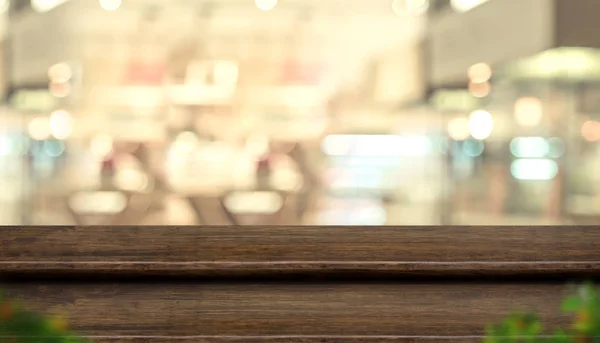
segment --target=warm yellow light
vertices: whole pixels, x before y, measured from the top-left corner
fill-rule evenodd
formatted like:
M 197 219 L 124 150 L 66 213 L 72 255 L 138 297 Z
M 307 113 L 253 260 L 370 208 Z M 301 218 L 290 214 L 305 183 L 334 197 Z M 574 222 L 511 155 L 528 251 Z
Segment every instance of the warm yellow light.
M 460 12 L 465 12 L 470 10 L 490 0 L 450 0 L 451 6 L 455 11 Z
M 8 0 L 0 0 L 0 13 L 4 13 L 8 11 L 10 7 L 10 1 Z
M 542 104 L 540 100 L 534 97 L 526 97 L 518 99 L 515 103 L 514 110 L 515 119 L 519 125 L 532 127 L 539 124 L 543 116 L 543 108 Z
M 32 0 L 31 2 L 31 6 L 35 11 L 40 12 L 47 12 L 64 3 L 68 1 L 69 0 Z
M 118 188 L 122 190 L 131 191 L 142 192 L 147 189 L 150 183 L 149 177 L 143 171 L 132 168 L 118 169 L 115 178 L 114 183 Z
M 591 120 L 587 120 L 583 125 L 581 131 L 583 138 L 591 142 L 595 142 L 600 140 L 600 122 Z
M 492 75 L 492 71 L 491 67 L 487 64 L 483 63 L 477 63 L 469 68 L 467 73 L 469 78 L 471 82 L 476 83 L 483 83 L 489 81 Z
M 68 138 L 71 134 L 73 129 L 73 123 L 71 115 L 67 112 L 63 110 L 59 110 L 52 113 L 49 120 L 49 126 L 50 132 L 55 138 L 60 139 L 64 139 Z
M 49 90 L 52 95 L 53 96 L 59 98 L 64 98 L 70 95 L 71 91 L 71 87 L 69 83 L 61 83 L 51 82 L 49 85 Z
M 264 135 L 256 134 L 249 137 L 246 141 L 245 151 L 249 154 L 255 157 L 264 155 L 268 153 L 270 148 L 269 141 L 268 137 Z
M 478 83 L 470 82 L 469 85 L 469 92 L 475 97 L 479 98 L 483 98 L 489 95 L 491 91 L 491 87 L 490 83 L 486 81 L 487 82 Z
M 217 85 L 222 86 L 235 86 L 237 82 L 238 78 L 239 70 L 237 64 L 233 62 L 220 62 L 215 65 L 214 72 L 214 80 Z
M 68 64 L 64 63 L 59 63 L 50 67 L 48 71 L 48 76 L 52 83 L 66 83 L 71 79 L 73 74 L 72 69 Z
M 392 9 L 395 14 L 399 16 L 407 16 L 405 15 L 413 16 L 425 14 L 428 10 L 430 6 L 430 0 L 392 0 Z
M 91 140 L 90 147 L 92 154 L 99 158 L 103 158 L 111 154 L 113 150 L 113 141 L 111 137 L 107 135 L 98 135 Z
M 100 7 L 105 10 L 110 11 L 114 11 L 120 8 L 122 4 L 122 0 L 99 0 Z
M 269 11 L 273 9 L 277 6 L 278 2 L 278 0 L 255 0 L 255 4 L 258 9 L 262 11 Z
M 493 119 L 490 113 L 486 111 L 482 110 L 477 110 L 470 115 L 469 122 L 469 127 L 472 137 L 476 139 L 481 140 L 488 138 L 491 134 L 493 129 Z
M 257 192 L 236 192 L 229 195 L 225 198 L 224 203 L 228 210 L 234 213 L 244 213 L 248 214 L 252 213 L 271 214 L 275 213 L 280 210 L 283 205 L 283 199 L 277 192 L 255 191 Z
M 176 137 L 171 149 L 176 153 L 183 156 L 195 150 L 201 143 L 197 135 L 193 132 L 187 131 L 182 132 Z
M 450 137 L 454 140 L 459 141 L 467 139 L 470 135 L 469 120 L 465 118 L 456 118 L 451 120 L 448 124 L 448 133 Z
M 50 134 L 49 122 L 47 118 L 39 117 L 31 120 L 28 126 L 28 132 L 32 139 L 37 140 L 44 140 L 49 138 L 51 133 Z

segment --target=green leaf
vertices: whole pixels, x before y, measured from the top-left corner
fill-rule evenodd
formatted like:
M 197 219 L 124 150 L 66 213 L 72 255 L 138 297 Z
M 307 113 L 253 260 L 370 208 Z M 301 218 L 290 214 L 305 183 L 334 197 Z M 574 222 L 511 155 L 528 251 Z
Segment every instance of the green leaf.
M 534 322 L 529 324 L 525 331 L 527 335 L 536 336 L 542 331 L 542 326 L 540 322 L 536 321 Z
M 495 325 L 491 324 L 487 324 L 485 329 L 486 335 L 493 336 L 496 334 L 496 329 Z
M 552 342 L 557 343 L 568 343 L 570 342 L 570 338 L 569 336 L 564 330 L 560 329 L 555 331 Z
M 70 332 L 63 331 L 51 323 L 47 317 L 39 313 L 27 310 L 22 307 L 16 302 L 4 303 L 4 304 L 10 306 L 11 310 L 10 314 L 2 320 L 0 320 L 0 336 L 9 337 L 20 337 L 15 341 L 18 343 L 87 343 L 87 340 L 75 336 L 71 336 Z M 7 339 L 0 337 L 0 343 L 7 343 Z
M 583 303 L 582 299 L 578 296 L 570 296 L 564 300 L 561 305 L 561 307 L 562 311 L 567 312 L 571 312 L 579 310 L 583 305 Z

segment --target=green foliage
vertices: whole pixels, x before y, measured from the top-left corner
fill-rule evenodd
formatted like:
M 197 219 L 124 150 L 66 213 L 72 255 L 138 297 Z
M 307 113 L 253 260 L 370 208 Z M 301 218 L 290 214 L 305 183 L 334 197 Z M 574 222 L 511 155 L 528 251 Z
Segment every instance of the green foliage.
M 487 325 L 484 343 L 600 343 L 600 295 L 592 283 L 586 283 L 578 288 L 576 292 L 563 300 L 561 307 L 563 312 L 574 315 L 573 326 L 566 330 L 558 330 L 552 334 L 542 334 L 542 325 L 537 315 L 528 313 L 515 312 L 497 324 Z
M 61 317 L 48 318 L 38 313 L 25 310 L 17 303 L 5 301 L 4 297 L 0 293 L 0 343 L 86 343 L 86 341 L 76 337 L 68 331 L 66 321 Z

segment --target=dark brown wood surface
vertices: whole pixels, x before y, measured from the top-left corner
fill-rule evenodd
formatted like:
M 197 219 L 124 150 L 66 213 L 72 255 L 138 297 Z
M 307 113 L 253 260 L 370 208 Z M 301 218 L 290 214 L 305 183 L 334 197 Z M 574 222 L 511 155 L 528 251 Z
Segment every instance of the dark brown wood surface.
M 408 274 L 436 274 L 491 275 L 529 273 L 538 274 L 561 272 L 592 274 L 600 272 L 600 250 L 596 247 L 600 238 L 600 227 L 334 227 L 230 227 L 37 227 L 27 228 L 11 227 L 1 228 L 0 272 L 56 272 L 61 270 L 97 273 L 154 273 L 218 275 L 260 271 L 270 273 L 284 273 L 288 271 L 315 273 L 336 271 L 350 274 L 363 271 Z
M 249 336 L 245 337 L 237 336 L 196 336 L 192 337 L 93 337 L 93 343 L 112 343 L 116 342 L 123 343 L 387 343 L 479 343 L 483 342 L 483 337 L 477 336 L 464 336 L 460 337 L 454 336 Z M 550 337 L 542 337 L 541 343 L 546 339 L 551 343 L 552 341 Z
M 169 227 L 0 227 L 0 278 L 7 297 L 22 299 L 25 306 L 45 312 L 67 314 L 74 329 L 96 342 L 165 343 L 260 343 L 352 343 L 394 342 L 399 343 L 481 342 L 485 324 L 492 322 L 519 308 L 538 311 L 550 328 L 566 322 L 557 307 L 571 277 L 597 276 L 600 269 L 600 227 L 572 227 Z M 51 277 L 54 282 L 32 279 L 27 282 L 10 277 L 18 274 Z M 324 279 L 289 278 L 300 275 L 320 275 L 333 272 L 335 276 Z M 384 279 L 373 277 L 382 274 L 401 275 L 402 279 Z M 262 276 L 287 275 L 287 283 Z M 560 276 L 549 283 L 539 277 L 548 274 Z M 125 278 L 152 275 L 154 280 L 138 278 L 135 283 Z M 434 281 L 419 276 L 443 276 Z M 248 276 L 233 281 L 225 276 Z M 535 281 L 525 282 L 525 276 L 535 276 Z M 187 278 L 198 275 L 208 277 L 203 279 Z M 342 274 L 355 279 L 338 278 Z
M 483 338 L 479 336 L 466 336 L 462 337 L 450 336 L 342 336 L 226 336 L 220 335 L 218 336 L 169 337 L 162 336 L 158 337 L 93 337 L 93 343 L 113 343 L 117 342 L 122 343 L 387 343 L 478 343 L 483 342 Z
M 531 284 L 411 283 L 389 284 L 375 283 L 317 284 L 269 283 L 139 284 L 94 283 L 86 284 L 38 283 L 5 285 L 6 295 L 13 298 L 21 298 L 25 306 L 49 313 L 66 313 L 73 322 L 73 329 L 84 335 L 109 336 L 248 336 L 425 336 L 458 337 L 482 335 L 486 324 L 499 319 L 515 309 L 538 310 L 550 328 L 564 322 L 559 310 L 559 301 L 568 289 L 565 285 Z

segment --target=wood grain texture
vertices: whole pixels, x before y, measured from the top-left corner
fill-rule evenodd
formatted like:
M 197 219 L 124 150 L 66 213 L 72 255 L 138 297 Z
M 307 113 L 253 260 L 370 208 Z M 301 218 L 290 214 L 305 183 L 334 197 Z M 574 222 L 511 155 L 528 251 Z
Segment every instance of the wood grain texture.
M 569 276 L 597 276 L 600 269 L 600 250 L 596 248 L 600 227 L 231 227 L 0 227 L 0 278 L 14 274 L 45 275 L 56 281 L 17 282 L 9 277 L 0 286 L 9 298 L 19 298 L 27 307 L 49 313 L 66 313 L 76 331 L 98 343 L 118 342 L 139 343 L 354 343 L 396 342 L 401 343 L 481 342 L 485 324 L 500 319 L 512 310 L 521 308 L 539 311 L 550 328 L 566 322 L 558 310 L 559 301 L 568 289 L 562 283 Z M 319 275 L 326 273 L 351 276 L 403 275 L 402 281 L 390 282 L 375 278 L 361 282 L 332 278 L 326 281 L 258 282 L 255 276 L 274 275 Z M 125 278 L 134 275 L 160 276 L 159 283 L 124 282 Z M 447 277 L 444 282 L 418 282 L 412 277 L 439 275 Z M 557 283 L 543 283 L 538 276 L 558 273 L 563 278 Z M 233 282 L 224 277 L 232 275 L 254 277 Z M 471 282 L 450 282 L 457 276 L 468 276 Z M 188 278 L 196 275 L 209 276 L 209 282 Z M 522 277 L 532 275 L 539 279 L 533 282 L 523 282 Z M 483 276 L 493 276 L 496 283 L 477 280 Z M 66 282 L 68 275 L 77 275 L 76 281 Z M 101 275 L 109 282 L 92 278 Z
M 350 274 L 376 272 L 383 274 L 418 275 L 504 275 L 565 273 L 572 275 L 596 275 L 600 270 L 600 251 L 596 244 L 600 239 L 600 227 L 587 226 L 567 227 L 254 227 L 1 227 L 0 273 L 62 272 L 130 274 L 137 273 L 168 275 L 205 275 L 212 276 L 254 273 L 333 273 Z
M 191 337 L 92 337 L 94 343 L 113 343 L 117 342 L 122 343 L 478 343 L 483 342 L 483 337 L 477 336 L 421 336 L 417 337 L 405 336 L 249 336 L 195 336 Z M 544 342 L 543 338 L 539 342 Z
M 203 336 L 181 337 L 95 337 L 90 337 L 94 343 L 113 343 L 117 342 L 122 343 L 478 343 L 483 341 L 483 337 L 475 336 L 455 337 L 457 336 L 421 336 L 417 337 L 405 336 Z
M 417 336 L 460 337 L 482 335 L 485 324 L 499 319 L 515 309 L 538 310 L 550 328 L 565 323 L 565 318 L 559 314 L 559 301 L 568 289 L 563 285 L 534 284 L 406 283 L 397 284 L 365 283 L 343 284 L 293 284 L 279 283 L 245 284 L 210 283 L 202 284 L 123 284 L 101 283 L 79 284 L 39 283 L 3 285 L 7 296 L 22 299 L 25 306 L 50 313 L 68 313 L 73 323 L 73 329 L 83 335 L 106 336 L 165 336 L 169 337 L 194 336 L 345 336 L 392 336 L 413 337 Z

